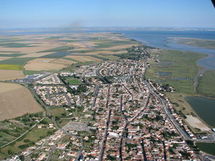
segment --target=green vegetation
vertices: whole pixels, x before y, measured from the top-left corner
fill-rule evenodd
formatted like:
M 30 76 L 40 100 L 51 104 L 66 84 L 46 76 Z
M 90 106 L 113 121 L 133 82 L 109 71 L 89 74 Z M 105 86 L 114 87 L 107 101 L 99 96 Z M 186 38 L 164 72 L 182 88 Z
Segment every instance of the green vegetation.
M 32 47 L 32 45 L 25 43 L 20 43 L 8 42 L 10 43 L 6 42 L 2 42 L 1 41 L 0 46 L 4 47 L 13 48 L 26 47 Z
M 4 148 L 0 149 L 0 159 L 2 159 L 12 155 L 14 155 L 22 151 L 28 147 L 33 146 L 34 144 L 34 143 L 47 136 L 54 132 L 54 130 L 52 129 L 43 128 L 39 129 L 36 127 L 35 127 L 27 134 L 22 138 L 14 143 Z
M 12 53 L 10 54 L 0 54 L 0 57 L 15 57 L 24 55 L 25 54 L 16 53 Z
M 105 56 L 101 57 L 103 56 L 97 55 L 88 55 L 95 58 L 100 59 L 104 61 L 106 61 L 110 59 Z
M 49 108 L 48 111 L 50 115 L 55 117 L 58 118 L 59 118 L 66 115 L 67 113 L 67 111 L 62 107 L 55 107 L 57 108 L 51 107 L 53 108 Z
M 96 48 L 107 48 L 120 45 L 124 45 L 131 44 L 132 42 L 131 40 L 120 41 L 114 40 L 97 40 L 97 42 L 96 40 L 97 44 Z M 134 42 L 132 43 L 138 43 L 136 41 L 132 41 Z
M 20 65 L 6 64 L 0 64 L 0 69 L 5 70 L 22 70 L 22 66 Z
M 35 71 L 27 70 L 23 70 L 24 75 L 29 75 L 38 74 L 42 72 L 40 71 Z
M 150 54 L 144 50 L 148 48 L 152 49 L 151 48 L 153 47 L 150 47 L 142 45 L 140 46 L 134 46 L 130 48 L 127 49 L 127 53 L 123 54 L 119 54 L 115 55 L 123 59 L 139 60 L 143 59 L 147 57 L 150 57 Z M 145 54 L 140 54 L 140 53 L 144 53 Z
M 71 52 L 63 51 L 59 51 L 61 52 L 55 52 L 51 54 L 43 56 L 41 57 L 43 58 L 62 58 L 63 57 L 71 54 Z
M 84 65 L 88 65 L 94 63 L 95 65 L 95 62 L 80 62 L 73 64 L 61 70 L 61 71 L 65 71 L 69 72 L 67 71 L 73 72 L 77 69 L 81 67 L 80 66 Z
M 109 54 L 99 54 L 97 55 L 90 55 L 88 56 L 94 57 L 98 59 L 100 59 L 104 61 L 111 60 L 115 60 L 119 59 L 119 57 L 114 55 Z M 108 51 L 106 52 L 108 53 Z M 124 54 L 123 52 L 122 54 Z
M 194 90 L 193 81 L 198 71 L 198 66 L 196 65 L 196 61 L 204 56 L 201 54 L 189 52 L 175 51 L 167 50 L 163 50 L 159 53 L 156 54 L 158 54 L 160 63 L 157 63 L 153 61 L 150 62 L 151 66 L 147 71 L 146 73 L 146 77 L 161 83 L 164 82 L 167 84 L 169 84 L 175 88 L 177 92 L 181 93 L 194 94 Z M 160 75 L 159 72 L 167 72 L 172 74 L 165 76 Z
M 61 36 L 52 36 L 45 38 L 49 40 L 56 39 L 64 38 Z
M 13 64 L 20 65 L 24 65 L 29 61 L 35 58 L 30 58 L 32 57 L 28 58 L 12 58 L 5 60 L 0 61 L 1 64 Z
M 43 117 L 43 113 L 37 113 L 33 114 L 27 114 L 22 116 L 15 119 L 2 121 L 0 123 L 1 130 L 0 131 L 0 146 L 2 146 L 14 140 L 30 129 L 33 125 L 37 123 L 37 120 L 41 120 Z M 39 129 L 35 126 L 31 131 L 14 142 L 5 147 L 1 148 L 0 151 L 0 159 L 16 154 L 26 148 L 33 145 L 37 141 L 53 132 L 53 131 L 54 130 L 45 128 L 43 129 Z M 40 123 L 44 124 L 46 124 L 51 121 L 50 120 L 46 118 Z
M 215 144 L 213 143 L 198 143 L 196 144 L 199 149 L 209 154 L 215 155 Z
M 112 60 L 116 60 L 120 58 L 114 55 L 106 54 L 100 54 L 96 56 L 98 57 L 98 58 L 103 60 L 105 59 Z M 123 54 L 123 53 L 122 52 L 122 54 Z
M 183 44 L 188 45 L 199 47 L 207 48 L 211 49 L 215 49 L 215 41 L 213 40 L 200 39 L 188 38 L 175 38 L 175 40 L 179 43 Z
M 214 86 L 215 78 L 215 71 L 206 71 L 202 77 L 200 77 L 199 82 L 199 86 L 198 84 L 197 91 L 198 93 L 206 96 L 215 97 L 215 84 Z
M 70 85 L 80 85 L 81 84 L 81 80 L 73 77 L 68 77 L 64 80 Z
M 69 50 L 73 49 L 73 47 L 66 46 L 62 46 L 60 47 L 59 47 L 47 50 L 43 51 L 40 52 L 65 52 Z
M 196 115 L 193 111 L 192 107 L 190 105 L 186 100 L 185 97 L 187 96 L 186 94 L 174 92 L 175 93 L 166 93 L 166 96 L 170 99 L 172 104 L 174 105 L 174 107 L 179 114 L 180 116 L 182 113 L 183 117 L 185 115 L 191 115 L 196 116 Z

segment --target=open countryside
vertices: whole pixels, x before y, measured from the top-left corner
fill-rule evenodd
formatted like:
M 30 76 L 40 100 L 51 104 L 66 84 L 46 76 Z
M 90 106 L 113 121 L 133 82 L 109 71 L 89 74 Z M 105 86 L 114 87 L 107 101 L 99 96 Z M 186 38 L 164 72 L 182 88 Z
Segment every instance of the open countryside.
M 202 0 L 159 1 L 135 0 L 131 1 L 119 0 L 93 0 L 89 1 L 81 0 L 45 0 L 19 1 L 11 0 L 9 1 L 0 1 L 0 138 L 0 160 L 5 161 L 127 161 L 175 161 L 179 160 L 208 161 L 215 161 L 215 107 L 215 20 L 215 2 Z
M 24 87 L 20 85 L 8 83 L 0 83 L 0 100 L 1 104 L 0 115 L 0 120 L 3 120 L 17 117 L 29 113 L 33 113 L 42 111 L 42 109 L 40 105 L 34 99 L 31 93 Z

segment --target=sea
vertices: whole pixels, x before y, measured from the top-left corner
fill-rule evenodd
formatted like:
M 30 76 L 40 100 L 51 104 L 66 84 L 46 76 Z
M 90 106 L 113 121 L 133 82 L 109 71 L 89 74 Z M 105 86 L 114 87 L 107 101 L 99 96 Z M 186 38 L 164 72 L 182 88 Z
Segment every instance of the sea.
M 194 38 L 211 40 L 215 40 L 215 31 L 122 31 L 122 34 L 128 37 L 139 41 L 145 44 L 153 47 L 165 49 L 176 50 L 187 51 L 200 53 L 207 54 L 207 57 L 201 59 L 196 63 L 200 66 L 205 68 L 206 69 L 211 70 L 215 70 L 215 50 L 213 49 L 209 49 L 200 47 L 190 46 L 188 45 L 180 44 L 173 40 L 172 38 Z

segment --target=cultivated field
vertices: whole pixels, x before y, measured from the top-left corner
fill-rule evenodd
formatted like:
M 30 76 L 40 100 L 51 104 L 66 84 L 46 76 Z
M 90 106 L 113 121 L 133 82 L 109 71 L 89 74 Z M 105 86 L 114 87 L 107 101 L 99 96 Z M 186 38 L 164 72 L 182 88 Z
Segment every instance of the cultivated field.
M 79 62 L 92 62 L 90 61 L 95 62 L 99 62 L 102 60 L 94 57 L 88 56 L 67 56 L 67 58 L 70 58 L 75 60 Z
M 0 57 L 0 62 L 2 60 L 6 60 L 12 57 Z
M 0 70 L 0 80 L 6 80 L 19 79 L 24 77 L 24 75 L 22 71 L 14 70 Z
M 60 70 L 69 66 L 74 63 L 81 62 L 98 62 L 104 60 L 117 59 L 118 57 L 112 55 L 118 54 L 127 53 L 126 49 L 134 45 L 138 45 L 138 42 L 130 39 L 126 38 L 119 34 L 109 33 L 77 33 L 65 34 L 46 34 L 24 35 L 4 36 L 0 36 L 0 70 L 23 70 L 26 75 L 26 71 L 53 71 Z
M 13 64 L 0 64 L 0 71 L 1 69 L 4 70 L 22 70 L 22 66 Z
M 7 83 L 0 83 L 0 103 L 1 101 L 0 108 L 0 120 L 3 120 L 17 117 L 23 115 L 27 113 L 34 113 L 42 111 L 42 110 L 41 106 L 37 103 L 28 89 L 20 85 Z
M 69 65 L 75 63 L 72 61 L 61 59 L 57 59 L 41 58 L 37 58 L 39 59 L 35 59 L 30 61 L 24 66 L 25 70 L 38 71 L 44 71 L 55 70 L 59 70 L 68 66 Z

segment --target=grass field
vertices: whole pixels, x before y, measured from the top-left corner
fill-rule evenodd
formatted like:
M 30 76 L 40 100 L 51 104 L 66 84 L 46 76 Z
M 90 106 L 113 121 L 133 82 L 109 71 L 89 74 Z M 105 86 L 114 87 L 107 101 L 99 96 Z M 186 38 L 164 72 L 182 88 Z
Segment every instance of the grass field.
M 198 93 L 206 96 L 215 97 L 215 71 L 206 71 L 203 76 L 204 77 L 200 77 L 199 82 L 199 84 L 197 88 Z
M 11 64 L 20 65 L 24 65 L 29 61 L 33 59 L 33 58 L 30 57 L 26 58 L 19 58 L 15 57 L 17 58 L 11 58 L 6 60 L 0 61 L 1 64 Z
M 96 44 L 96 48 L 107 48 L 115 46 L 124 45 L 131 44 L 131 41 L 128 40 L 122 41 L 106 40 L 98 40 Z
M 215 40 L 198 39 L 191 38 L 174 38 L 177 42 L 182 44 L 189 45 L 193 46 L 206 48 L 211 49 L 215 49 Z
M 161 82 L 167 83 L 174 87 L 175 88 L 177 92 L 182 93 L 192 94 L 194 93 L 194 89 L 193 82 L 196 75 L 199 69 L 196 63 L 197 60 L 203 57 L 203 55 L 196 53 L 178 51 L 164 50 L 162 50 L 159 54 L 158 52 L 159 58 L 160 63 L 151 62 L 151 67 L 147 70 L 146 77 Z M 163 75 L 163 76 L 158 73 L 170 73 L 172 74 L 167 76 Z
M 4 54 L 0 53 L 0 57 L 15 57 L 24 55 L 25 54 L 16 53 Z
M 16 42 L 6 43 L 4 42 L 3 44 L 1 41 L 0 46 L 1 46 L 9 48 L 16 48 L 27 47 L 31 47 L 31 44 L 23 43 L 14 43 Z
M 70 85 L 80 85 L 81 83 L 81 81 L 79 79 L 75 78 L 68 77 L 67 79 L 66 77 L 66 82 Z
M 9 156 L 17 154 L 21 152 L 25 149 L 30 146 L 33 146 L 35 142 L 36 142 L 49 135 L 53 133 L 54 131 L 53 129 L 49 129 L 45 128 L 38 129 L 36 126 L 35 128 L 31 130 L 28 134 L 19 140 L 15 142 L 15 143 L 8 146 L 4 148 L 0 149 L 0 159 L 2 159 Z
M 21 70 L 24 68 L 20 65 L 8 64 L 0 64 L 0 70 Z
M 13 118 L 24 115 L 24 114 L 28 113 L 32 113 L 39 112 L 43 110 L 33 97 L 29 90 L 22 86 L 17 84 L 7 83 L 0 83 L 0 100 L 1 104 L 0 113 L 0 120 L 8 119 Z
M 96 55 L 90 55 L 93 57 L 100 59 L 104 61 L 111 60 L 115 60 L 119 59 L 119 57 L 114 55 L 108 54 L 98 54 Z
M 102 60 L 94 57 L 88 56 L 68 56 L 65 58 L 70 58 L 75 60 L 79 62 L 99 62 Z
M 48 50 L 42 51 L 40 52 L 65 52 L 69 50 L 72 50 L 74 48 L 67 46 L 63 46 L 54 48 Z

